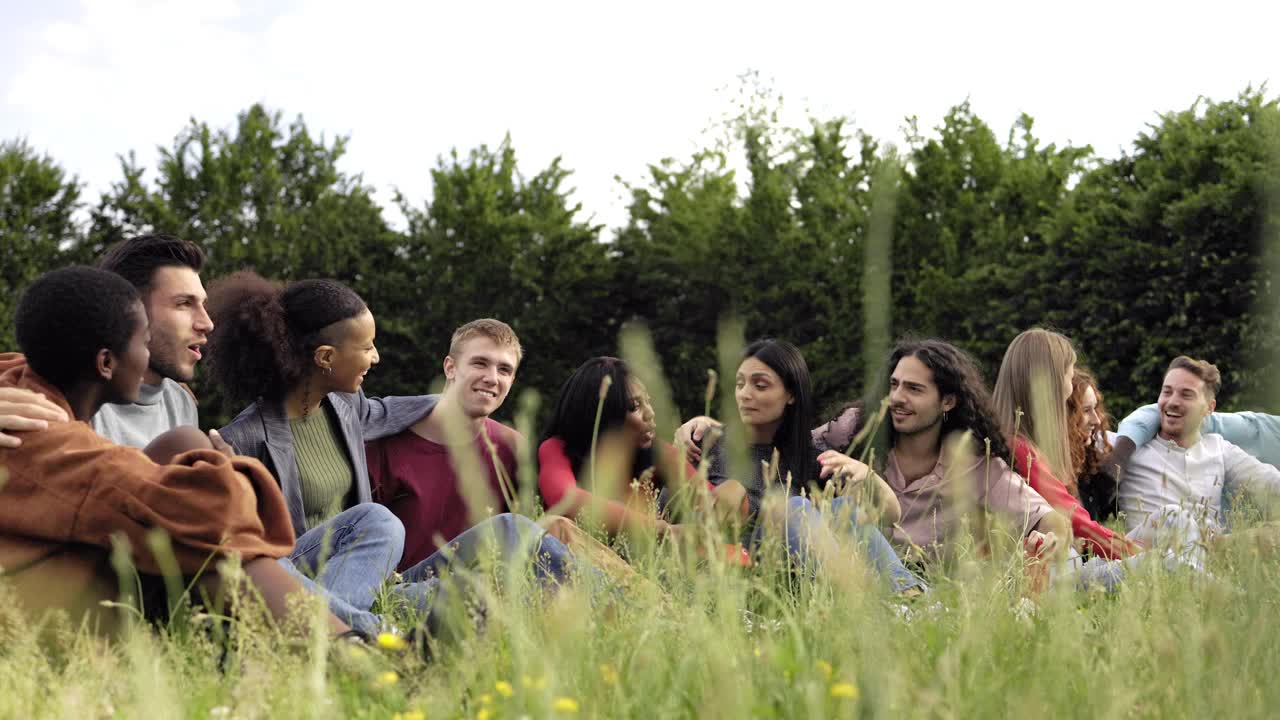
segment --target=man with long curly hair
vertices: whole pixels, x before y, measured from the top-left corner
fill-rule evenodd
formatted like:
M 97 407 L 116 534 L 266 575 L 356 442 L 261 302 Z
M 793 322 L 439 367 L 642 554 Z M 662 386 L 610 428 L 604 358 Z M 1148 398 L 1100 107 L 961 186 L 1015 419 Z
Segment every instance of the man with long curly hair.
M 1064 551 L 1070 524 L 1005 463 L 1011 452 L 995 417 L 991 397 L 972 358 L 944 340 L 903 340 L 893 349 L 889 361 L 890 410 L 888 431 L 890 450 L 882 473 L 901 507 L 901 516 L 890 539 L 909 556 L 931 558 L 946 554 L 968 508 L 979 508 L 1005 518 L 1019 530 L 1026 546 L 1038 553 Z M 835 419 L 811 431 L 816 448 L 844 450 L 867 422 L 860 402 L 842 408 Z M 717 422 L 700 416 L 685 423 L 677 432 L 677 443 L 690 448 Z M 699 454 L 689 450 L 690 462 L 698 462 Z
M 945 553 L 960 527 L 967 507 L 980 508 L 1009 522 L 1030 549 L 1051 554 L 1064 549 L 1069 533 L 1069 523 L 1005 464 L 1011 451 L 995 417 L 991 397 L 973 360 L 965 352 L 939 339 L 901 341 L 890 354 L 888 452 L 884 477 L 898 497 L 903 513 L 893 539 L 933 554 Z

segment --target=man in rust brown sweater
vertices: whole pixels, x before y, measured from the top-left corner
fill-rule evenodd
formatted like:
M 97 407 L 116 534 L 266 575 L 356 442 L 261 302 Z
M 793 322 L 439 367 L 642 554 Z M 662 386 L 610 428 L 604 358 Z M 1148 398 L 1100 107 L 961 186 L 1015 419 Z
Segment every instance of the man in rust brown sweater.
M 137 570 L 145 576 L 163 571 L 146 538 L 156 528 L 167 532 L 179 570 L 185 576 L 207 575 L 204 584 L 216 584 L 217 559 L 238 554 L 247 576 L 277 617 L 287 613 L 286 596 L 306 587 L 275 561 L 291 551 L 295 537 L 277 482 L 258 461 L 218 451 L 195 428 L 179 428 L 153 445 L 153 458 L 136 449 L 115 445 L 97 435 L 87 422 L 105 402 L 129 402 L 137 396 L 148 364 L 148 322 L 136 290 L 122 278 L 101 270 L 75 266 L 43 275 L 25 292 L 14 320 L 23 355 L 0 355 L 0 388 L 22 388 L 42 393 L 73 419 L 66 422 L 49 422 L 46 430 L 23 434 L 20 446 L 0 449 L 0 581 L 13 586 L 20 606 L 37 618 L 46 610 L 63 609 L 77 618 L 87 616 L 102 631 L 112 631 L 114 615 L 102 612 L 100 601 L 117 598 L 116 577 L 108 561 L 113 536 L 126 539 Z M 347 625 L 330 615 L 332 629 L 344 631 Z

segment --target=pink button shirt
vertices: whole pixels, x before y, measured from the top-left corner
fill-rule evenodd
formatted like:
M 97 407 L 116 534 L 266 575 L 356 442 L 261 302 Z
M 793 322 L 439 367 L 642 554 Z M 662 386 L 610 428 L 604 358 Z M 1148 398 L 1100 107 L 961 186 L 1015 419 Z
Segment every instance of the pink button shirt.
M 902 518 L 894 529 L 892 540 L 899 546 L 916 545 L 935 555 L 958 528 L 965 509 L 981 507 L 1021 530 L 1024 536 L 1031 531 L 1044 516 L 1052 512 L 1051 506 L 1002 460 L 978 458 L 968 470 L 948 471 L 941 457 L 931 472 L 909 483 L 905 479 L 897 463 L 896 455 L 891 452 L 884 479 L 896 494 L 902 509 Z

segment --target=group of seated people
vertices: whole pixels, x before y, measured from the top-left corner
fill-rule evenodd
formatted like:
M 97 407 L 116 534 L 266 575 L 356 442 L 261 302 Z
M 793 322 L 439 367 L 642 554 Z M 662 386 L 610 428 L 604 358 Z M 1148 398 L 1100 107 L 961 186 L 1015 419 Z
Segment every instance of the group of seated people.
M 112 549 L 128 551 L 151 607 L 165 607 L 156 578 L 174 569 L 212 594 L 224 591 L 220 560 L 236 556 L 244 579 L 279 619 L 294 611 L 288 596 L 303 592 L 324 598 L 333 632 L 369 636 L 389 626 L 377 610 L 392 597 L 427 620 L 460 588 L 441 579 L 492 556 L 528 571 L 549 591 L 580 577 L 630 578 L 627 562 L 578 527 L 589 518 L 611 536 L 634 535 L 699 545 L 705 556 L 747 566 L 772 537 L 797 573 L 839 568 L 855 546 L 883 580 L 886 593 L 909 597 L 927 593 L 930 570 L 947 559 L 976 518 L 1006 527 L 1030 557 L 1068 557 L 1054 581 L 1112 589 L 1147 556 L 1173 569 L 1203 569 L 1205 540 L 1228 532 L 1226 507 L 1243 491 L 1261 495 L 1280 491 L 1280 427 L 1272 415 L 1213 413 L 1222 377 L 1211 363 L 1182 356 L 1170 363 L 1155 404 L 1138 410 L 1111 434 L 1101 391 L 1065 335 L 1038 328 L 1013 339 L 989 391 L 975 362 L 958 347 L 937 339 L 903 340 L 888 357 L 887 399 L 880 409 L 853 402 L 820 419 L 805 357 L 788 341 L 764 338 L 746 347 L 735 376 L 737 419 L 693 418 L 678 429 L 674 443 L 660 442 L 647 389 L 622 359 L 590 358 L 562 385 L 536 455 L 537 496 L 548 513 L 533 521 L 520 504 L 521 434 L 492 419 L 514 384 L 524 351 L 513 329 L 496 319 L 474 320 L 456 329 L 443 361 L 444 389 L 436 396 L 369 398 L 361 391 L 365 375 L 379 362 L 374 315 L 354 290 L 330 279 L 279 284 L 245 271 L 202 286 L 203 253 L 194 243 L 168 235 L 143 235 L 109 247 L 96 268 L 70 267 L 43 274 L 22 295 L 14 321 L 20 352 L 0 355 L 0 580 L 28 613 L 59 609 L 108 629 L 117 617 L 100 604 L 119 595 Z M 245 409 L 222 429 L 201 433 L 196 399 L 187 385 L 206 352 L 205 384 Z M 709 524 L 733 529 L 724 555 L 700 540 Z M 160 557 L 154 531 L 165 531 L 172 557 Z M 882 425 L 888 442 L 879 453 L 867 451 Z M 1122 534 L 1102 524 L 1118 514 L 1126 525 Z

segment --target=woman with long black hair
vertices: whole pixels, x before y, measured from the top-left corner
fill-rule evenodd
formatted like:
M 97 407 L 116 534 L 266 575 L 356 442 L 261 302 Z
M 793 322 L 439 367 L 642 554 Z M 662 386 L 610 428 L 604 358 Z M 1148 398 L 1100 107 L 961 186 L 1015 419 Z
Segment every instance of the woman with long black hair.
M 876 526 L 858 523 L 853 490 L 866 490 L 874 509 L 886 524 L 892 524 L 901 511 L 895 496 L 882 479 L 864 464 L 835 450 L 818 451 L 813 442 L 814 406 L 811 375 L 802 354 L 792 343 L 766 338 L 748 345 L 735 375 L 735 396 L 740 418 L 746 430 L 753 469 L 751 477 L 742 479 L 747 491 L 750 522 L 743 543 L 754 546 L 771 523 L 758 521 L 766 494 L 781 491 L 788 495 L 784 536 L 792 559 L 805 563 L 810 551 L 832 545 L 829 529 L 813 503 L 801 493 L 806 489 L 822 492 L 830 481 L 841 482 L 840 495 L 832 504 L 831 514 L 851 523 L 870 560 L 898 592 L 913 593 L 925 591 L 924 583 L 905 568 L 898 556 Z M 714 441 L 704 449 L 710 461 L 709 480 L 718 485 L 731 479 L 722 444 Z

